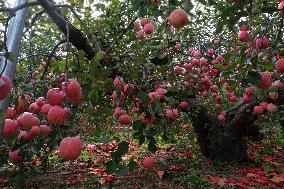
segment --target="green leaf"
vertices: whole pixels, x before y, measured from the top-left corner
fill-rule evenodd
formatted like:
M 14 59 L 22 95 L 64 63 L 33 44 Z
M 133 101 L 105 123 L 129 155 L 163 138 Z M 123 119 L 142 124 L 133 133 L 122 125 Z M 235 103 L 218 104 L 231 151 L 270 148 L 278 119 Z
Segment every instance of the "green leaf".
M 218 70 L 222 70 L 222 67 L 224 67 L 220 64 L 214 64 L 216 65 L 212 65 Z
M 142 101 L 143 102 L 145 102 L 143 103 L 147 102 L 148 98 L 148 94 L 147 93 L 142 91 L 141 93 L 140 91 L 138 95 Z
M 221 33 L 223 30 L 224 24 L 222 20 L 217 20 L 216 27 L 216 33 Z
M 260 83 L 261 81 L 261 75 L 257 72 L 253 71 L 249 71 L 246 79 L 247 79 L 248 82 L 254 85 L 256 85 Z
M 143 135 L 143 132 L 142 131 L 138 131 L 138 132 L 133 133 L 133 138 L 138 140 L 141 135 Z
M 145 137 L 146 139 L 145 134 L 144 136 L 142 132 L 136 132 L 133 134 L 133 138 L 137 140 L 138 140 L 138 144 L 141 145 L 145 142 Z
M 165 101 L 170 102 L 174 102 L 175 100 L 171 97 L 167 97 L 166 95 L 165 100 Z
M 115 104 L 116 102 L 116 106 L 119 106 L 121 101 L 120 98 L 121 100 L 121 92 L 119 91 L 116 92 L 117 96 Z
M 34 147 L 33 148 L 32 146 L 31 151 L 34 155 L 38 154 L 38 150 Z
M 117 175 L 121 177 L 125 175 L 128 171 L 128 167 L 122 166 L 124 167 L 120 167 L 116 172 Z
M 169 0 L 169 4 L 173 6 L 178 6 L 179 4 L 178 0 Z
M 251 60 L 253 67 L 256 68 L 259 66 L 259 58 L 257 57 L 252 57 Z
M 85 57 L 85 52 L 83 50 L 79 50 L 78 54 L 78 58 L 79 60 L 83 60 Z
M 146 127 L 146 125 L 139 120 L 135 120 L 133 123 L 133 130 L 138 131 L 143 131 Z
M 113 80 L 111 79 L 106 79 L 103 84 L 103 86 L 104 90 L 108 90 L 112 88 L 113 84 Z
M 156 129 L 152 127 L 152 129 L 151 127 L 148 131 L 147 129 L 146 135 L 149 140 L 155 140 L 151 137 L 153 137 L 157 134 L 157 130 Z
M 137 169 L 138 166 L 136 162 L 132 159 L 131 159 L 128 164 L 129 170 L 132 171 L 136 169 Z
M 99 97 L 99 93 L 98 90 L 93 90 L 92 92 L 91 90 L 90 96 L 89 94 L 90 99 L 94 101 L 94 102 L 98 102 Z
M 223 55 L 223 58 L 226 63 L 228 63 L 232 57 L 236 56 L 237 52 L 238 51 L 233 51 L 229 52 Z
M 253 14 L 257 14 L 261 13 L 261 7 L 257 4 L 252 8 L 252 12 Z
M 147 5 L 142 1 L 141 0 L 139 7 L 139 15 L 140 17 L 144 17 L 147 13 Z
M 162 138 L 164 141 L 168 141 L 170 138 L 170 137 L 167 132 L 164 132 L 162 136 Z
M 215 0 L 208 0 L 209 7 L 210 6 L 215 5 L 216 4 Z
M 119 151 L 116 151 L 112 153 L 112 160 L 117 164 L 119 164 L 122 160 L 122 156 Z
M 141 2 L 141 0 L 131 0 L 131 3 L 134 9 L 137 10 L 138 10 Z
M 108 173 L 111 174 L 111 173 L 115 173 L 118 167 L 118 166 L 115 162 L 111 160 L 112 161 L 107 162 L 107 164 L 106 168 Z
M 184 0 L 182 5 L 183 9 L 187 12 L 191 12 L 189 11 L 192 10 L 194 6 L 191 1 L 192 0 Z
M 153 153 L 155 153 L 158 149 L 156 145 L 156 142 L 152 141 L 149 141 L 148 148 L 148 150 L 152 152 Z
M 274 71 L 274 67 L 272 63 L 271 62 L 267 62 L 263 64 L 263 66 L 265 70 L 265 71 L 269 71 L 270 72 Z
M 244 55 L 242 55 L 241 58 L 238 59 L 236 63 L 242 65 L 246 62 L 246 56 Z
M 101 59 L 102 58 L 100 53 L 99 52 L 97 53 L 96 54 L 90 61 L 90 65 L 92 69 L 96 69 L 99 65 L 99 62 Z
M 138 141 L 140 142 L 138 143 L 141 147 L 142 144 L 144 144 L 146 138 L 145 135 L 140 135 Z
M 152 112 L 155 113 L 160 109 L 160 102 L 159 101 L 155 101 L 151 106 Z
M 151 63 L 155 64 L 156 65 L 165 65 L 169 63 L 169 59 L 168 56 L 164 55 L 166 56 L 160 57 L 155 57 L 150 59 Z
M 100 143 L 104 143 L 105 144 L 109 142 L 110 141 L 110 137 L 106 135 L 102 135 L 99 140 Z
M 129 149 L 129 145 L 128 142 L 124 141 L 122 141 L 122 142 L 118 144 L 118 152 L 122 155 L 126 154 L 127 153 Z
M 53 67 L 54 65 L 54 69 L 58 71 L 63 71 L 65 69 L 66 61 L 64 60 L 60 60 L 62 61 L 57 61 L 56 64 L 52 64 Z

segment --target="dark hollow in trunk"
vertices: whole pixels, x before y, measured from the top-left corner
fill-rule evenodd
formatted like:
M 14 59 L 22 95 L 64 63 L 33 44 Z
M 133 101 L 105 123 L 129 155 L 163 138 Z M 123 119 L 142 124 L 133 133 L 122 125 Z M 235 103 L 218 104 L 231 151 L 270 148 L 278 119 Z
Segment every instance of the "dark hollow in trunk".
M 197 135 L 198 141 L 201 151 L 204 156 L 213 160 L 239 162 L 244 162 L 248 160 L 247 149 L 247 145 L 248 139 L 255 141 L 260 141 L 263 137 L 260 132 L 260 128 L 255 122 L 258 116 L 253 113 L 253 107 L 258 103 L 255 101 L 248 104 L 244 104 L 240 103 L 231 109 L 227 111 L 226 122 L 220 122 L 217 118 L 217 116 L 210 113 L 208 109 L 202 104 L 194 99 L 190 99 L 190 105 L 189 116 L 191 117 L 194 130 Z

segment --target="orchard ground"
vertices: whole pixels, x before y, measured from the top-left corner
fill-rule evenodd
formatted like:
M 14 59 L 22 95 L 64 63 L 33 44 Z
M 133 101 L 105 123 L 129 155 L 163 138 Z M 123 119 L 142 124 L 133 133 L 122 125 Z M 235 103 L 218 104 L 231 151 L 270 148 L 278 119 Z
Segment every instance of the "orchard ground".
M 57 152 L 49 157 L 49 166 L 44 172 L 36 166 L 37 160 L 33 161 L 34 166 L 28 167 L 24 170 L 24 175 L 20 175 L 14 170 L 15 166 L 6 167 L 2 168 L 1 183 L 1 188 L 17 187 L 17 183 L 22 183 L 25 188 L 103 188 L 134 189 L 145 188 L 170 189 L 205 188 L 260 188 L 267 189 L 284 187 L 284 150 L 282 141 L 276 136 L 265 139 L 262 143 L 251 143 L 249 149 L 250 162 L 246 164 L 215 162 L 202 156 L 196 143 L 195 134 L 190 126 L 187 126 L 181 131 L 190 134 L 183 136 L 177 136 L 172 143 L 161 143 L 160 147 L 161 149 L 148 157 L 154 157 L 155 161 L 153 168 L 146 169 L 143 164 L 143 158 L 149 155 L 146 145 L 139 146 L 134 143 L 130 145 L 131 152 L 125 156 L 125 160 L 131 158 L 138 164 L 138 169 L 127 172 L 125 176 L 120 177 L 107 174 L 105 168 L 105 164 L 110 157 L 112 152 L 117 148 L 117 144 L 113 142 L 85 145 L 84 149 L 79 158 L 75 161 L 63 161 Z

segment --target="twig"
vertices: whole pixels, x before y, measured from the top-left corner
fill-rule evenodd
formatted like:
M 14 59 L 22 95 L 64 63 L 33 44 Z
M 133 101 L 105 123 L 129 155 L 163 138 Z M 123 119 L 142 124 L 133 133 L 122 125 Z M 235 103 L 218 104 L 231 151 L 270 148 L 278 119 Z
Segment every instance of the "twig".
M 83 33 L 78 29 L 74 27 L 71 23 L 66 20 L 59 11 L 55 8 L 53 4 L 46 0 L 37 0 L 47 13 L 52 20 L 65 35 L 66 35 L 67 31 L 66 30 L 66 24 L 70 25 L 68 26 L 70 30 L 69 33 L 70 37 L 69 40 L 77 49 L 82 50 L 84 51 L 88 59 L 90 60 L 95 56 L 96 52 L 85 37 Z
M 281 9 L 282 13 L 281 22 L 279 27 L 275 42 L 274 47 L 273 45 L 273 49 L 274 51 L 276 47 L 279 39 L 280 39 L 280 35 L 283 27 L 284 15 L 284 6 L 282 10 Z
M 42 56 L 49 57 L 50 55 L 51 54 L 38 53 L 36 54 L 32 54 L 28 56 L 22 58 L 17 61 L 20 62 L 29 58 L 34 57 Z M 53 55 L 51 56 L 57 60 L 59 60 L 59 56 L 58 58 L 57 56 L 53 54 Z
M 138 15 L 135 15 L 132 19 L 127 25 L 126 28 L 125 28 L 120 32 L 118 36 L 115 40 L 114 43 L 118 42 L 124 35 L 134 23 L 137 19 L 138 17 Z M 108 52 L 112 49 L 110 48 L 106 50 L 105 52 L 107 55 L 107 51 Z
M 25 81 L 25 83 L 29 83 L 33 76 L 33 74 L 32 70 L 33 64 L 32 65 L 33 61 L 33 57 L 31 56 L 28 58 L 29 65 L 28 63 L 28 70 L 30 74 L 30 77 L 27 77 Z M 33 54 L 31 53 L 33 52 L 32 47 L 32 30 L 30 30 L 29 35 L 29 40 L 28 38 L 29 44 L 29 55 Z
M 28 28 L 24 31 L 24 34 L 30 30 L 28 29 L 32 29 L 31 28 L 35 23 L 37 19 L 45 13 L 45 10 L 41 10 L 43 11 L 38 12 L 32 17 L 31 22 L 29 26 L 30 27 L 26 27 Z
M 24 34 L 35 24 L 36 20 L 46 12 L 45 10 L 41 10 L 43 11 L 38 12 L 31 18 L 31 22 L 29 26 L 24 32 Z M 54 7 L 63 7 L 70 8 L 72 12 L 74 11 L 72 11 L 73 7 L 71 5 L 67 5 L 65 4 L 63 5 L 54 5 Z M 76 14 L 75 16 L 79 19 L 79 16 Z M 80 20 L 79 20 L 80 22 L 82 21 Z
M 8 17 L 5 24 L 4 37 L 4 43 L 3 41 L 5 53 L 4 57 L 5 59 L 4 65 L 1 71 L 0 76 L 1 77 L 5 70 L 8 62 L 8 54 L 7 39 L 7 32 L 10 19 L 14 16 L 9 16 L 11 17 Z
M 52 56 L 53 58 L 56 51 L 59 47 L 60 45 L 66 42 L 66 39 L 64 39 L 62 40 L 57 44 L 55 45 L 48 57 L 46 63 L 45 68 L 43 74 L 42 72 L 41 80 L 43 80 L 46 73 L 47 73 L 49 65 L 52 59 Z
M 66 48 L 66 54 L 67 52 L 66 57 L 65 69 L 64 73 L 65 75 L 64 74 L 65 80 L 65 84 L 67 87 L 67 79 L 68 69 L 69 53 L 70 48 L 69 39 L 70 36 L 69 35 L 70 29 L 68 24 L 66 24 L 66 31 L 67 29 L 66 40 L 67 45 Z
M 39 3 L 37 2 L 25 2 L 27 3 L 23 3 L 23 4 L 13 8 L 9 8 L 5 7 L 4 8 L 0 8 L 0 12 L 7 12 L 13 15 L 14 14 L 18 11 L 20 10 L 28 7 L 33 6 L 39 5 Z
M 120 32 L 120 34 L 119 34 L 117 39 L 120 40 L 123 36 L 134 23 L 137 19 L 138 17 L 138 15 L 135 15 L 133 18 L 128 24 L 125 29 Z
M 74 8 L 74 6 L 65 4 L 66 5 L 55 5 L 55 7 L 62 7 L 60 8 L 64 7 L 70 9 L 71 11 L 74 15 L 79 21 L 80 23 L 83 27 L 86 32 L 88 37 L 92 40 L 92 42 L 95 46 L 96 50 L 100 52 L 101 50 L 100 45 L 99 45 L 97 37 L 92 35 L 92 33 L 80 17 L 77 13 Z

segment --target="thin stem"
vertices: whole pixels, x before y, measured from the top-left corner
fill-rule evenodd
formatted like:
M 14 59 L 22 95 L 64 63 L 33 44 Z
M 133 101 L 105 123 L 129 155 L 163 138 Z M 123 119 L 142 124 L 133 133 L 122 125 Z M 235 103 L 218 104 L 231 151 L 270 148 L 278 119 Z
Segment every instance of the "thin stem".
M 16 12 L 20 10 L 28 7 L 33 6 L 39 5 L 39 3 L 37 2 L 25 2 L 27 3 L 23 3 L 23 4 L 13 8 L 9 8 L 5 7 L 4 8 L 0 8 L 0 12 L 7 12 L 11 14 L 15 14 Z
M 126 28 L 125 28 L 121 31 L 116 39 L 115 38 L 114 44 L 118 42 L 130 28 L 138 18 L 138 15 L 135 15 L 132 19 L 127 25 Z M 110 48 L 106 50 L 105 53 L 107 54 L 111 49 L 112 48 Z
M 7 34 L 8 26 L 10 19 L 14 16 L 9 16 L 11 17 L 8 17 L 5 24 L 4 37 L 4 43 L 3 41 L 4 45 L 4 49 L 5 53 L 4 57 L 5 59 L 4 65 L 1 71 L 0 76 L 1 77 L 5 70 L 8 62 L 8 54 L 7 39 Z
M 281 23 L 280 24 L 276 38 L 275 43 L 273 47 L 273 49 L 274 51 L 276 47 L 279 39 L 280 39 L 280 35 L 283 27 L 284 15 L 284 8 L 280 11 L 282 11 Z
M 64 7 L 69 8 L 74 15 L 78 20 L 83 27 L 86 32 L 88 37 L 90 38 L 92 42 L 95 46 L 96 50 L 100 52 L 101 50 L 100 46 L 98 42 L 97 36 L 93 36 L 92 33 L 80 17 L 77 13 L 72 5 L 55 5 L 55 7 L 59 7 L 60 8 Z
M 20 62 L 27 59 L 34 57 L 42 56 L 47 57 L 51 56 L 48 54 L 42 53 L 38 53 L 36 54 L 32 54 L 22 58 L 17 61 Z M 53 57 L 57 60 L 60 58 L 55 55 L 52 55 L 52 57 Z
M 41 80 L 43 80 L 46 73 L 47 73 L 49 65 L 52 59 L 55 55 L 54 55 L 56 51 L 59 47 L 60 45 L 66 42 L 66 39 L 63 39 L 65 40 L 61 40 L 58 44 L 55 45 L 48 57 L 46 63 L 45 68 L 41 76 Z
M 69 53 L 70 48 L 69 39 L 69 32 L 70 30 L 68 22 L 66 24 L 66 31 L 67 29 L 66 36 L 66 41 L 67 45 L 66 50 L 67 52 L 66 57 L 65 72 L 64 70 L 65 74 L 65 85 L 67 85 L 67 79 L 68 69 Z

